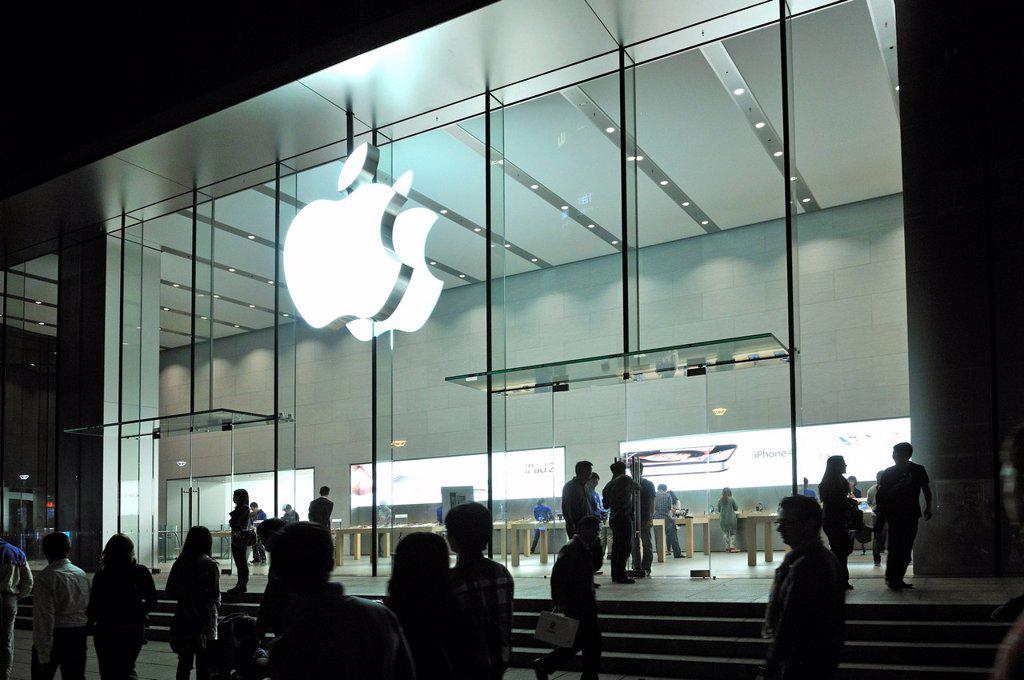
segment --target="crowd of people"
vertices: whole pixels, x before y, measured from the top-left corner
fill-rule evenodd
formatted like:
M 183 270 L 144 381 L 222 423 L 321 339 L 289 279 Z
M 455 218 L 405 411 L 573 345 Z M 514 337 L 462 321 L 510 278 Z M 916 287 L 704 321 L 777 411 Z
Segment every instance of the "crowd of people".
M 502 678 L 511 661 L 514 583 L 506 567 L 484 556 L 493 532 L 491 512 L 478 502 L 454 506 L 444 518 L 446 538 L 433 533 L 411 533 L 396 545 L 386 597 L 382 603 L 347 595 L 342 584 L 329 580 L 334 566 L 334 542 L 325 522 L 263 517 L 244 489 L 237 490 L 231 515 L 233 561 L 244 566 L 248 549 L 258 544 L 269 556 L 268 582 L 254 621 L 236 614 L 221 617 L 220 566 L 212 556 L 213 536 L 205 526 L 191 527 L 168 576 L 165 591 L 176 602 L 169 632 L 179 680 L 211 678 L 228 660 L 237 677 L 284 679 L 336 678 L 469 680 Z M 147 617 L 156 607 L 157 593 L 150 570 L 136 562 L 133 541 L 120 533 L 109 539 L 102 553 L 101 567 L 92 579 L 70 562 L 71 542 L 65 533 L 46 534 L 41 546 L 49 565 L 34 576 L 19 548 L 0 540 L 0 587 L 4 630 L 0 643 L 0 680 L 10 678 L 17 599 L 33 594 L 32 678 L 84 679 L 88 633 L 92 633 L 101 679 L 137 678 L 135 664 L 146 638 Z M 845 460 L 830 457 L 817 497 L 807 492 L 782 499 L 777 513 L 777 530 L 790 549 L 775 573 L 763 626 L 769 649 L 760 676 L 766 680 L 791 680 L 833 677 L 843 648 L 849 531 L 860 490 L 845 477 Z M 598 476 L 588 461 L 579 462 L 561 497 L 568 542 L 561 548 L 551 574 L 551 599 L 560 614 L 577 622 L 572 640 L 533 661 L 536 678 L 544 680 L 581 652 L 583 680 L 595 680 L 601 668 L 602 640 L 594 575 L 600 573 L 607 546 L 601 537 L 602 518 L 609 516 L 613 582 L 629 583 L 650 573 L 643 568 L 652 545 L 642 537 L 652 518 L 672 512 L 679 501 L 665 489 L 633 480 L 620 460 L 611 465 L 612 478 L 597 495 Z M 899 589 L 910 586 L 903 580 L 919 516 L 931 517 L 932 505 L 925 469 L 911 462 L 912 448 L 904 442 L 893 448 L 894 465 L 881 473 L 869 493 L 877 514 L 876 533 L 885 525 L 889 536 L 888 584 Z M 1016 434 L 1006 452 L 1007 505 L 1012 519 L 1024 519 L 1024 434 Z M 998 659 L 995 678 L 1024 677 L 1024 615 L 1009 635 Z M 728 488 L 717 503 L 723 517 L 737 508 Z M 538 521 L 549 521 L 553 511 L 539 500 L 535 511 Z M 315 502 L 330 520 L 329 488 Z M 625 571 L 628 553 L 638 551 L 637 570 Z M 927 505 L 922 513 L 918 496 L 923 493 Z M 225 594 L 241 593 L 237 584 Z M 639 497 L 640 517 L 633 515 Z

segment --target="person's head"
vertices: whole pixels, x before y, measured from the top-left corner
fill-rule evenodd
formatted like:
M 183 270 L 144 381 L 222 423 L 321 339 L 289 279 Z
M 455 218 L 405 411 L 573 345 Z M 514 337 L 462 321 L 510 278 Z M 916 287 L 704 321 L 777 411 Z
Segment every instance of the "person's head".
M 114 534 L 107 542 L 101 555 L 102 564 L 104 569 L 115 569 L 129 567 L 136 563 L 136 559 L 134 545 L 131 539 L 127 536 L 123 534 Z
M 657 491 L 660 492 L 665 492 L 669 489 L 668 488 L 666 484 L 662 483 L 657 486 Z
M 453 551 L 460 555 L 479 555 L 488 544 L 493 530 L 491 514 L 486 507 L 478 503 L 472 502 L 455 506 L 450 509 L 444 519 L 449 543 Z
M 254 501 L 249 504 L 250 509 L 254 511 L 255 511 L 259 509 L 258 503 Z
M 913 448 L 911 444 L 907 442 L 902 442 L 897 444 L 893 448 L 893 452 L 892 457 L 897 467 L 904 467 L 908 465 L 913 454 Z
M 1000 451 L 1001 461 L 1000 477 L 1002 486 L 1002 494 L 1004 509 L 1011 522 L 1018 526 L 1024 525 L 1024 427 L 1019 427 L 1008 435 Z
M 243 488 L 238 488 L 233 493 L 233 501 L 237 507 L 244 507 L 249 506 L 249 496 L 247 490 Z
M 188 558 L 195 558 L 202 555 L 211 556 L 213 541 L 211 532 L 207 527 L 198 525 L 190 528 L 180 551 L 179 559 Z
M 597 541 L 600 530 L 600 521 L 595 515 L 588 515 L 579 520 L 576 524 L 576 535 L 587 544 L 592 544 Z
M 544 505 L 544 499 L 537 499 L 536 504 L 536 506 L 540 506 Z
M 330 493 L 330 488 L 327 486 L 321 486 L 319 490 L 319 495 L 325 497 L 329 495 Z
M 334 548 L 330 532 L 321 525 L 309 522 L 298 522 L 287 525 L 278 532 L 274 540 L 274 568 L 282 582 L 288 590 L 297 592 L 311 590 L 326 584 L 334 565 Z
M 808 496 L 798 495 L 784 498 L 780 503 L 778 515 L 776 519 L 777 529 L 783 540 L 786 544 L 794 548 L 798 547 L 818 537 L 822 526 L 822 513 L 821 508 L 817 502 Z
M 397 544 L 392 563 L 391 578 L 388 584 L 388 593 L 389 605 L 407 605 L 435 601 L 444 593 L 448 577 L 449 563 L 448 545 L 440 535 L 426 532 L 418 532 L 406 535 Z
M 268 551 L 273 551 L 277 533 L 287 525 L 285 521 L 279 518 L 270 518 L 259 523 L 256 527 L 256 532 L 260 541 Z
M 593 490 L 598 484 L 600 480 L 600 476 L 597 472 L 592 472 L 590 479 L 588 483 L 588 487 Z
M 576 462 L 575 469 L 575 478 L 584 484 L 588 482 L 593 471 L 593 465 L 590 461 L 584 460 Z
M 722 489 L 722 498 L 726 498 L 727 499 L 732 497 L 732 493 L 731 489 L 732 488 L 726 487 Z
M 850 475 L 847 480 L 851 490 L 855 488 L 858 482 L 856 476 L 855 476 Z
M 626 466 L 624 462 L 617 460 L 610 465 L 610 470 L 614 478 L 625 474 L 626 470 Z
M 285 504 L 283 507 L 283 511 L 287 513 L 292 512 L 293 508 L 290 504 Z
M 64 532 L 52 532 L 44 536 L 42 540 L 42 548 L 44 555 L 49 562 L 54 562 L 59 560 L 68 558 L 71 550 L 70 538 Z
M 826 467 L 823 479 L 831 478 L 844 475 L 846 471 L 846 463 L 844 457 L 841 455 L 833 455 L 828 458 L 826 462 Z

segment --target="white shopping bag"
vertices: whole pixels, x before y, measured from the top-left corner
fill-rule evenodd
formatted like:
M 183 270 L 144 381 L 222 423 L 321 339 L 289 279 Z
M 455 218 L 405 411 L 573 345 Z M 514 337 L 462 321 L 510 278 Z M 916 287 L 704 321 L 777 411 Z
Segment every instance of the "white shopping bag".
M 560 613 L 554 611 L 550 612 L 545 611 L 540 613 L 535 633 L 535 637 L 539 640 L 560 647 L 573 647 L 579 622 Z

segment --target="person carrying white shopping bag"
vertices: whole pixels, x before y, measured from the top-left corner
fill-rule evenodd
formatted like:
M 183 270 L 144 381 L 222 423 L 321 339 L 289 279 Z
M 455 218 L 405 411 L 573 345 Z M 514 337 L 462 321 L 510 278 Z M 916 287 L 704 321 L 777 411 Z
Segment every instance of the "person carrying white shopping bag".
M 577 521 L 576 536 L 560 550 L 551 575 L 552 598 L 557 611 L 542 613 L 536 631 L 536 638 L 557 646 L 555 650 L 533 661 L 532 666 L 539 680 L 547 680 L 550 674 L 582 650 L 583 659 L 581 680 L 597 680 L 600 667 L 602 639 L 598 618 L 593 574 L 600 569 L 602 558 L 600 549 L 593 547 L 599 544 L 600 520 L 592 515 Z

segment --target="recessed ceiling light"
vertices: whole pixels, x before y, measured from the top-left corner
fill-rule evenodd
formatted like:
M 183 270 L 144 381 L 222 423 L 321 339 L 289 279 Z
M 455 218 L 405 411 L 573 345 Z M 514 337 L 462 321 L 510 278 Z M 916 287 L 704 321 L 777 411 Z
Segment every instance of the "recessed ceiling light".
M 745 93 L 745 89 L 743 88 L 737 88 L 733 90 L 733 94 L 737 96 L 741 95 Z
M 511 244 L 506 243 L 504 246 L 506 248 L 511 248 Z
M 235 328 L 239 328 L 241 327 L 237 324 L 234 324 L 233 327 Z
M 459 274 L 459 278 L 465 278 L 465 274 Z
M 204 297 L 206 296 L 202 293 L 197 293 L 197 297 Z
M 635 161 L 637 157 L 635 156 L 628 156 L 626 160 L 630 162 L 631 162 Z
M 538 258 L 531 258 L 531 262 L 535 262 L 534 263 L 538 261 Z
M 30 367 L 34 367 L 37 365 L 34 363 L 30 363 Z
M 608 133 L 610 134 L 615 132 L 615 128 L 613 127 L 606 127 L 605 129 L 606 133 Z
M 250 240 L 255 240 L 256 236 L 252 234 L 250 234 L 246 237 Z
M 273 280 L 269 280 L 266 282 L 270 285 L 273 285 L 274 283 L 274 281 Z
M 900 90 L 900 86 L 898 85 L 896 85 L 895 88 L 896 91 L 899 91 Z
M 537 184 L 531 184 L 530 187 L 532 190 L 536 190 L 539 189 L 539 185 Z
M 688 207 L 692 204 L 688 201 L 684 201 L 681 205 L 684 207 Z
M 662 186 L 666 186 L 668 183 L 668 181 L 667 180 L 663 180 L 658 183 Z
M 708 225 L 709 223 L 709 221 L 707 220 L 702 220 L 701 223 L 701 225 Z
M 35 300 L 34 303 L 38 305 L 41 305 L 42 303 L 43 302 L 39 300 Z
M 791 176 L 790 179 L 790 181 L 796 181 L 797 179 L 797 177 L 795 176 Z
M 755 124 L 755 128 L 760 129 L 765 127 L 765 122 L 762 121 Z
M 170 311 L 170 308 L 166 307 L 162 307 L 163 311 Z
M 228 271 L 232 273 L 233 273 L 237 270 L 234 268 L 228 268 Z
M 587 227 L 589 229 L 593 229 L 595 228 L 595 224 L 588 224 Z
M 45 326 L 45 322 L 40 321 L 36 323 L 41 326 Z
M 774 158 L 775 157 L 779 157 L 783 155 L 783 152 L 781 151 L 777 151 L 773 153 Z
M 218 299 L 221 297 L 219 294 L 215 294 L 214 293 L 213 298 Z
M 611 243 L 613 245 L 617 245 L 619 242 L 616 240 L 612 240 Z
M 562 205 L 560 209 L 563 211 L 567 211 L 569 208 L 570 207 L 566 205 Z
M 481 232 L 482 229 L 479 227 L 475 227 L 473 230 L 473 231 L 478 233 Z
M 439 211 L 441 215 L 442 213 L 443 215 L 448 213 L 448 210 L 446 209 L 442 209 Z
M 256 306 L 253 304 L 251 304 L 247 306 L 252 309 L 255 309 Z
M 181 287 L 180 286 L 180 284 L 176 283 L 172 283 L 172 287 L 177 288 Z
M 282 316 L 287 317 L 289 317 L 289 313 L 283 313 Z
M 806 203 L 810 202 L 811 199 L 808 197 L 806 197 L 801 200 L 803 201 L 801 202 Z
M 435 265 L 437 264 L 436 261 L 432 261 L 431 260 L 430 265 Z
M 636 156 L 636 158 L 637 161 L 642 161 L 646 158 L 644 157 L 645 156 L 640 155 Z
M 203 320 L 207 320 L 207 317 L 205 316 L 201 316 L 202 321 Z

